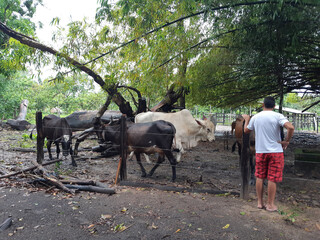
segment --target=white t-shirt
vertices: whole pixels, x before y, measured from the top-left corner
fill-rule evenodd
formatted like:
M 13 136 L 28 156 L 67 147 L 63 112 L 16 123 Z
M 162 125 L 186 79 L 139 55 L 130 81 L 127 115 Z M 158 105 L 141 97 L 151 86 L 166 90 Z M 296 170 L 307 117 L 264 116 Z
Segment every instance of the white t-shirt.
M 255 145 L 256 153 L 276 153 L 283 152 L 282 146 L 279 142 L 281 141 L 281 135 L 280 126 L 283 126 L 287 122 L 288 122 L 287 118 L 283 115 L 279 113 L 272 111 L 262 111 L 251 118 L 247 127 L 247 128 L 251 130 L 255 130 Z

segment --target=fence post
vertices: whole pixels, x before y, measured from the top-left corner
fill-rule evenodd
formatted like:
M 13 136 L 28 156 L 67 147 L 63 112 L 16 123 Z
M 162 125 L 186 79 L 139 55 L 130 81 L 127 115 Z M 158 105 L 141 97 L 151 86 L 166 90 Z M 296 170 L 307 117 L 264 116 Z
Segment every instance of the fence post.
M 225 116 L 224 109 L 222 110 L 223 116 L 223 125 L 225 125 Z
M 43 129 L 42 122 L 42 112 L 38 111 L 37 113 L 36 111 L 36 120 L 37 138 L 37 163 L 42 164 L 44 157 L 44 153 L 43 149 L 44 143 Z
M 122 114 L 120 125 L 121 123 L 120 130 L 120 156 L 122 160 L 122 163 L 120 169 L 120 180 L 126 180 L 127 178 L 127 169 L 126 165 L 127 151 L 127 132 L 126 117 L 123 115 Z
M 243 123 L 243 134 L 242 147 L 240 160 L 241 170 L 241 187 L 240 196 L 241 198 L 246 200 L 249 196 L 248 185 L 250 173 L 249 168 L 249 134 L 244 133 L 244 126 L 245 120 Z

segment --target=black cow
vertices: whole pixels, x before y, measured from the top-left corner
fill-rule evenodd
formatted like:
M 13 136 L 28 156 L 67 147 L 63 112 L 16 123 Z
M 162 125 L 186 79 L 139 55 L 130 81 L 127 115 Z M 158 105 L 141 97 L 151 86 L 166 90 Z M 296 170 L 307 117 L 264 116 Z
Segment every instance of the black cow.
M 172 181 L 175 181 L 176 177 L 176 160 L 171 150 L 173 141 L 176 131 L 175 127 L 171 123 L 161 120 L 156 121 L 144 123 L 135 123 L 127 121 L 127 152 L 134 152 L 138 163 L 140 166 L 142 173 L 141 177 L 152 176 L 158 166 L 165 160 L 165 156 L 167 157 L 172 167 Z M 103 127 L 102 133 L 102 137 L 104 141 L 110 141 L 117 145 L 121 144 L 120 143 L 120 126 L 119 121 L 117 124 L 112 123 Z M 159 156 L 156 164 L 147 175 L 146 171 L 141 162 L 140 154 L 142 153 L 150 154 L 158 152 Z
M 54 142 L 56 146 L 57 159 L 58 157 L 59 159 L 60 147 L 59 149 L 59 145 L 61 142 L 63 156 L 68 156 L 69 151 L 71 156 L 73 166 L 77 166 L 73 156 L 72 143 L 72 131 L 68 123 L 65 118 L 61 118 L 54 115 L 48 115 L 43 118 L 43 133 L 45 138 L 47 138 L 47 147 L 49 155 L 50 160 L 52 160 L 51 147 L 52 142 Z

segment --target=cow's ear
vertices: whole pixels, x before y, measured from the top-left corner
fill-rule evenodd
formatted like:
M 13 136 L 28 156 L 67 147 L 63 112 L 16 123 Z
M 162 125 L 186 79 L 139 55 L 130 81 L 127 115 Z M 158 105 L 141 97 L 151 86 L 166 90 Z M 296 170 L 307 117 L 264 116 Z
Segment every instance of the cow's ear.
M 205 125 L 200 121 L 196 119 L 195 119 L 199 126 L 200 124 L 201 127 L 205 127 Z

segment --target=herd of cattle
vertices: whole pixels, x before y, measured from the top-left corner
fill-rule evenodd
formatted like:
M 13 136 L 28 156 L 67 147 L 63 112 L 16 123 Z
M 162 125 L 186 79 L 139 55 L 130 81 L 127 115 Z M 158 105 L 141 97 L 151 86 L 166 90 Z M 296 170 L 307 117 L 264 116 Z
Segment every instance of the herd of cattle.
M 151 112 L 140 113 L 135 117 L 134 122 L 128 120 L 126 125 L 127 127 L 127 152 L 135 155 L 142 172 L 142 177 L 151 176 L 157 168 L 167 157 L 172 167 L 172 181 L 176 180 L 176 164 L 180 161 L 182 153 L 187 149 L 197 146 L 199 141 L 207 141 L 211 142 L 215 140 L 215 124 L 203 115 L 203 119 L 195 119 L 189 110 L 184 109 L 178 112 L 171 113 Z M 72 132 L 86 129 L 92 125 L 93 115 L 85 117 L 80 121 L 81 116 L 77 116 L 76 120 L 71 115 L 65 118 L 60 118 L 54 115 L 48 115 L 43 118 L 43 132 L 48 141 L 47 146 L 50 160 L 52 158 L 51 149 L 51 144 L 55 142 L 58 159 L 60 151 L 59 144 L 62 144 L 63 155 L 66 156 L 70 153 L 72 160 L 72 165 L 77 166 L 72 148 Z M 117 148 L 120 144 L 120 121 L 112 121 L 112 116 L 120 117 L 122 113 L 116 112 L 107 112 L 102 119 L 102 123 L 99 130 L 99 136 L 105 142 L 110 142 Z M 140 154 L 145 154 L 146 160 L 149 161 L 147 155 L 158 153 L 158 159 L 151 171 L 147 174 L 141 162 Z M 240 133 L 242 125 L 241 120 L 237 119 L 235 126 L 235 134 L 239 148 L 240 155 L 241 144 Z M 177 151 L 177 158 L 174 157 L 173 151 Z

